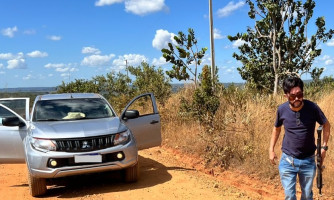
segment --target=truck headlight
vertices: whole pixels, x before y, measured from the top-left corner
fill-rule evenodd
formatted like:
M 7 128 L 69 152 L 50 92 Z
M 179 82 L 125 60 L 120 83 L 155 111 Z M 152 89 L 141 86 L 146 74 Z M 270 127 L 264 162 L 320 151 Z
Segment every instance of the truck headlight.
M 130 134 L 128 129 L 127 131 L 115 134 L 114 141 L 114 145 L 116 145 L 123 144 L 128 142 L 130 138 Z
M 47 139 L 35 138 L 31 138 L 30 141 L 31 145 L 36 149 L 42 151 L 56 151 L 56 146 L 54 141 Z

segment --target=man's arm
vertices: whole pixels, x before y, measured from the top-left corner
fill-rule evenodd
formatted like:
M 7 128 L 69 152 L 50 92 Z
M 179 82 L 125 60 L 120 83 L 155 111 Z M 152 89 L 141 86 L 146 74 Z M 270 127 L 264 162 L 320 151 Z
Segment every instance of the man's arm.
M 279 137 L 281 131 L 281 127 L 274 127 L 273 130 L 270 142 L 269 151 L 269 158 L 271 162 L 271 163 L 275 165 L 276 163 L 277 157 L 275 153 L 274 148 L 276 144 Z
M 323 125 L 323 141 L 322 146 L 327 146 L 328 144 L 328 142 L 330 134 L 330 123 L 328 121 L 324 124 Z M 326 151 L 323 149 L 321 150 L 322 164 L 326 156 Z

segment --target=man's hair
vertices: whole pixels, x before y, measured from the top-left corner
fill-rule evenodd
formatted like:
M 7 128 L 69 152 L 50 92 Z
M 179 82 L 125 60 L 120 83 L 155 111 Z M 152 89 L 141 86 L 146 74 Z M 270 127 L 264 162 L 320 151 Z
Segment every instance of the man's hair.
M 283 83 L 283 89 L 285 94 L 289 93 L 292 88 L 296 87 L 300 87 L 300 88 L 303 93 L 303 88 L 304 84 L 302 80 L 300 78 L 296 77 L 289 77 L 285 79 Z

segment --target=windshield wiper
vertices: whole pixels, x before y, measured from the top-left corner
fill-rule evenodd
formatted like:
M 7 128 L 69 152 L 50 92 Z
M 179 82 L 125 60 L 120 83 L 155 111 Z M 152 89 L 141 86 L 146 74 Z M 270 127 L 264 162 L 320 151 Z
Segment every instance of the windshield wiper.
M 59 119 L 38 119 L 35 121 L 59 121 Z

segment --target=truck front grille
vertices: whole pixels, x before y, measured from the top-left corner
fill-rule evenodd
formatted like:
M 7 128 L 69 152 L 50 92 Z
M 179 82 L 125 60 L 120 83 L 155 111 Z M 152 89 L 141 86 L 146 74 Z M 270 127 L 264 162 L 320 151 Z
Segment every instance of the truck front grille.
M 56 151 L 75 152 L 82 152 L 98 150 L 108 148 L 114 146 L 114 136 L 116 135 L 106 135 L 102 136 L 92 137 L 78 138 L 74 138 L 58 139 L 54 139 L 55 142 L 56 140 Z

